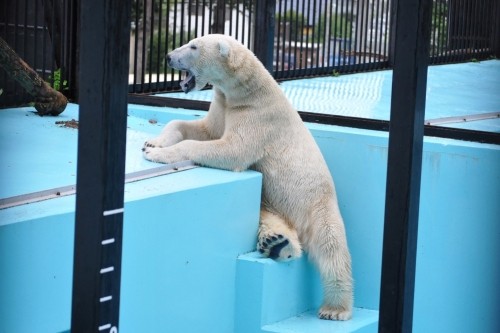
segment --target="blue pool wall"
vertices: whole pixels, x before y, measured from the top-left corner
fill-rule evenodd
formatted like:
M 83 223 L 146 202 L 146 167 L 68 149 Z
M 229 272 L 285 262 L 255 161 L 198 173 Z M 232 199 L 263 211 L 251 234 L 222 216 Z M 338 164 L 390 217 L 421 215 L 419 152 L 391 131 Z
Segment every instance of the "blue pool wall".
M 254 172 L 236 173 L 197 167 L 192 170 L 129 184 L 126 188 L 122 289 L 121 330 L 127 332 L 154 330 L 170 327 L 186 332 L 199 332 L 198 324 L 222 332 L 233 332 L 238 309 L 246 305 L 237 303 L 235 294 L 236 262 L 238 255 L 254 250 L 260 194 L 260 175 Z M 500 250 L 500 150 L 498 146 L 426 137 L 423 156 L 415 299 L 414 332 L 494 332 L 500 325 L 500 284 L 500 267 L 498 261 Z M 74 196 L 0 210 L 0 332 L 56 332 L 68 330 L 70 322 L 74 206 Z M 334 178 L 352 255 L 355 284 L 355 306 L 378 310 L 387 158 L 387 133 L 316 124 L 308 124 L 323 153 Z M 129 121 L 135 117 L 154 120 L 161 124 L 171 119 L 193 119 L 203 116 L 202 112 L 131 106 Z M 156 135 L 161 129 L 161 125 L 148 130 L 147 135 Z M 138 153 L 128 149 L 127 155 Z

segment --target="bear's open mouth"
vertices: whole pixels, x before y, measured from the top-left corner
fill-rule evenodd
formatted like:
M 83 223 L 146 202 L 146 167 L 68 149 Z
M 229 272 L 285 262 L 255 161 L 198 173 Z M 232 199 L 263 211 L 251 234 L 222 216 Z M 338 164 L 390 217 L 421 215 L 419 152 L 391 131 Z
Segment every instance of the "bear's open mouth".
M 185 93 L 187 93 L 192 90 L 195 86 L 196 84 L 196 80 L 194 75 L 190 71 L 186 70 L 184 79 L 180 82 L 181 88 Z

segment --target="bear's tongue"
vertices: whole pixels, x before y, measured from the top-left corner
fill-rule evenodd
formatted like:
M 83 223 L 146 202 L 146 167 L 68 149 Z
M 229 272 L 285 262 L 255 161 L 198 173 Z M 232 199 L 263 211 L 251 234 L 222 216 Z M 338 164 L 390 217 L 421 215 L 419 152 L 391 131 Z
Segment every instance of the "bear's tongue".
M 195 87 L 196 83 L 195 77 L 191 72 L 187 71 L 184 79 L 180 82 L 181 88 L 185 93 L 187 93 L 193 89 Z

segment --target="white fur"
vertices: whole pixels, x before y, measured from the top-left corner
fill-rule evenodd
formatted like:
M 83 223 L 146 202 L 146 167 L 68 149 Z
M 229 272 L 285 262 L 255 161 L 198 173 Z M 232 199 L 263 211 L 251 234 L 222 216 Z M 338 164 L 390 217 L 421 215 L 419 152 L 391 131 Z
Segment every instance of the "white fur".
M 348 249 L 343 221 L 339 210 L 333 182 L 328 168 L 314 139 L 278 85 L 252 52 L 231 37 L 220 35 L 208 35 L 196 39 L 168 54 L 169 65 L 174 68 L 191 71 L 196 78 L 195 91 L 209 83 L 213 85 L 214 95 L 209 111 L 204 119 L 189 121 L 172 121 L 165 127 L 160 136 L 146 142 L 143 149 L 145 158 L 152 161 L 170 163 L 186 160 L 191 160 L 200 165 L 236 171 L 251 169 L 259 171 L 263 174 L 263 187 L 258 248 L 264 255 L 276 254 L 276 249 L 280 249 L 277 260 L 300 257 L 302 246 L 319 269 L 323 283 L 324 300 L 318 314 L 322 319 L 345 320 L 351 318 L 353 302 L 353 286 L 350 255 Z

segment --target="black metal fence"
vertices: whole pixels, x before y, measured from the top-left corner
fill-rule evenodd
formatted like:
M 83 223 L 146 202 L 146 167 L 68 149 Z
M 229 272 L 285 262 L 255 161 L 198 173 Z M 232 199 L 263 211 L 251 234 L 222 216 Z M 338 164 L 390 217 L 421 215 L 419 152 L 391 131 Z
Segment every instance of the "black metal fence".
M 391 21 L 394 12 L 392 0 L 286 0 L 266 1 L 234 0 L 230 1 L 206 0 L 179 1 L 175 0 L 134 0 L 135 7 L 132 37 L 133 43 L 130 86 L 130 93 L 148 93 L 178 90 L 179 74 L 165 67 L 164 53 L 196 37 L 209 33 L 222 33 L 231 35 L 254 51 L 278 80 L 342 73 L 349 73 L 392 68 L 392 43 L 394 26 Z M 499 37 L 495 36 L 494 29 L 500 19 L 495 14 L 495 0 L 433 0 L 431 48 L 431 64 L 448 63 L 487 59 L 498 54 Z M 261 42 L 265 38 L 271 39 L 271 43 Z
M 132 0 L 130 48 L 129 92 L 145 94 L 178 90 L 179 73 L 166 67 L 164 57 L 165 53 L 195 37 L 211 33 L 230 34 L 253 50 L 278 80 L 392 68 L 394 31 L 393 19 L 395 12 L 391 0 L 145 0 Z M 26 62 L 36 69 L 40 75 L 71 98 L 76 99 L 78 80 L 78 36 L 77 32 L 79 0 L 4 0 L 0 6 L 0 37 L 6 40 Z M 433 5 L 430 52 L 432 64 L 460 62 L 500 57 L 498 0 L 434 0 Z M 4 90 L 0 98 L 0 106 L 24 102 L 22 90 L 0 70 L 0 88 Z

